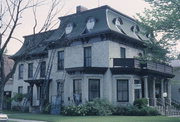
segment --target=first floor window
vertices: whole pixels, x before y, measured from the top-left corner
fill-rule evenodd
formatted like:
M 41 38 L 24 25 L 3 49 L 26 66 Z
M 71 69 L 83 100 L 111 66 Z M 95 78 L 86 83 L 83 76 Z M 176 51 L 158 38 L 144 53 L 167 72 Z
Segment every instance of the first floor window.
M 81 86 L 82 88 L 81 84 L 81 80 L 79 79 L 75 79 L 73 82 L 73 94 L 75 103 L 77 103 L 77 104 L 81 102 L 82 100 L 82 93 Z
M 117 80 L 117 101 L 120 102 L 128 102 L 129 100 L 128 86 L 128 80 Z
M 19 86 L 18 89 L 18 94 L 22 94 L 23 92 L 23 86 Z
M 64 82 L 57 82 L 57 95 L 61 97 L 61 102 L 64 102 Z
M 91 101 L 96 98 L 100 98 L 100 79 L 89 79 L 89 101 Z

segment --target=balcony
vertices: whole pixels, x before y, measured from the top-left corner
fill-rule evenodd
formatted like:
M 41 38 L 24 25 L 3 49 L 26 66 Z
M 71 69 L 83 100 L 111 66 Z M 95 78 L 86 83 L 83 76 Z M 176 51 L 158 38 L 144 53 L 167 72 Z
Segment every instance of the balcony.
M 113 61 L 113 68 L 118 68 L 122 70 L 128 69 L 128 70 L 130 69 L 135 70 L 136 68 L 136 72 L 138 69 L 138 73 L 143 74 L 147 74 L 151 73 L 156 74 L 169 75 L 169 77 L 173 77 L 173 68 L 169 65 L 165 64 L 157 63 L 151 61 L 147 61 L 143 62 L 138 59 L 130 58 L 114 58 Z

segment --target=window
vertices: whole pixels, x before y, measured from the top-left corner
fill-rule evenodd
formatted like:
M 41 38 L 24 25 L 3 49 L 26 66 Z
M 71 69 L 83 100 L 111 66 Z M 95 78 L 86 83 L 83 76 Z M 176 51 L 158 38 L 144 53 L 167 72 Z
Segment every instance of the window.
M 41 96 L 41 87 L 39 86 L 37 86 L 37 100 L 40 100 Z
M 77 104 L 81 102 L 82 100 L 82 93 L 81 86 L 82 88 L 81 84 L 81 80 L 79 79 L 75 79 L 73 82 L 73 92 L 75 104 L 76 102 Z
M 100 98 L 100 80 L 98 79 L 89 79 L 89 101 L 91 101 L 96 98 Z
M 57 82 L 57 95 L 61 97 L 61 102 L 64 102 L 64 82 Z
M 85 47 L 84 50 L 84 66 L 86 67 L 90 67 L 91 65 L 91 59 L 92 61 L 91 56 L 91 47 Z
M 141 84 L 140 80 L 134 80 L 134 94 L 135 100 L 141 98 L 140 94 L 141 90 Z
M 31 91 L 31 87 L 29 86 L 27 86 L 27 93 L 30 93 Z
M 29 63 L 28 66 L 28 78 L 32 78 L 33 76 L 33 63 Z
M 64 68 L 64 51 L 59 51 L 58 54 L 58 66 L 57 64 L 58 68 L 57 66 L 58 70 L 63 70 Z
M 117 101 L 120 102 L 128 102 L 129 100 L 129 96 L 128 93 L 129 95 L 128 90 L 128 80 L 117 80 Z
M 21 64 L 19 66 L 19 79 L 23 79 L 23 72 L 24 66 L 25 65 Z
M 45 77 L 46 69 L 46 62 L 44 60 L 42 63 L 41 61 L 40 68 L 40 77 Z
M 22 94 L 23 92 L 23 86 L 18 86 L 18 94 Z
M 126 49 L 122 47 L 120 47 L 120 58 L 126 58 Z

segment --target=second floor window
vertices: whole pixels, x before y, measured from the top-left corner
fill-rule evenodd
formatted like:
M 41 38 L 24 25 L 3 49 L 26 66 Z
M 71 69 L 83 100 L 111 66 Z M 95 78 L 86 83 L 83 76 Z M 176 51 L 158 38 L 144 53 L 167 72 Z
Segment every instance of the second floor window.
M 33 63 L 29 63 L 28 66 L 28 78 L 32 78 L 33 76 Z
M 126 58 L 126 49 L 122 47 L 120 47 L 120 58 Z
M 91 47 L 85 47 L 84 50 L 84 66 L 87 67 L 91 67 L 92 63 L 92 58 Z
M 40 68 L 40 77 L 45 77 L 46 69 L 46 62 L 44 60 L 42 63 L 41 61 Z
M 19 76 L 18 74 L 19 78 L 19 79 L 23 79 L 23 72 L 24 66 L 25 65 L 21 64 L 19 66 Z
M 64 51 L 59 51 L 58 54 L 58 62 L 57 69 L 60 70 L 64 69 Z

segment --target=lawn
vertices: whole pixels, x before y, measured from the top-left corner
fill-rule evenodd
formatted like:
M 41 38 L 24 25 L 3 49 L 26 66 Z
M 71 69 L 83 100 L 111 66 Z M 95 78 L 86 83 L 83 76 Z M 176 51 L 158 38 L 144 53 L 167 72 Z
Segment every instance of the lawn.
M 27 119 L 34 120 L 42 120 L 50 122 L 180 122 L 180 117 L 174 117 L 156 116 L 87 116 L 83 117 L 69 116 L 49 115 L 43 114 L 38 114 L 22 113 L 18 113 L 16 114 L 12 113 L 8 113 L 9 118 Z

